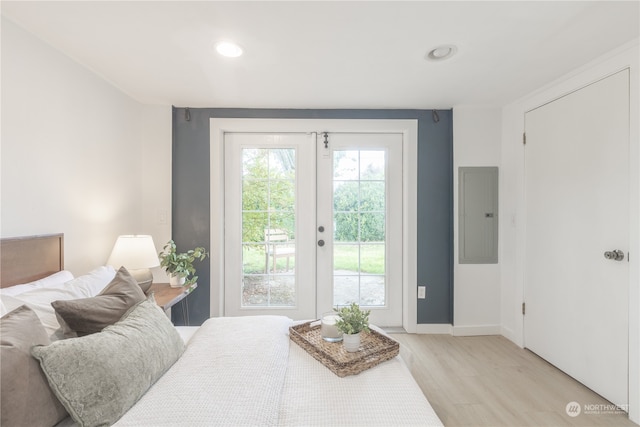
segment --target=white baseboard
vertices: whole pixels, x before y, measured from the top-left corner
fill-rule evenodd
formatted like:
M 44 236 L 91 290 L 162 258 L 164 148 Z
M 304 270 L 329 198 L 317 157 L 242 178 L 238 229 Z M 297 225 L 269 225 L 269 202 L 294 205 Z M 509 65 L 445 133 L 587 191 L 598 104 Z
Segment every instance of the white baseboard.
M 416 331 L 415 333 L 420 334 L 452 334 L 452 324 L 417 324 Z
M 501 335 L 501 329 L 500 325 L 488 325 L 466 326 L 454 326 L 450 324 L 417 324 L 416 331 L 417 334 L 447 334 L 455 336 L 470 336 L 493 335 Z
M 453 336 L 471 336 L 494 335 L 501 335 L 501 329 L 500 325 L 480 325 L 476 326 L 453 326 Z
M 522 348 L 523 348 L 523 343 L 519 341 L 518 340 L 512 329 L 502 326 L 501 329 L 501 335 L 513 342 L 515 344 Z

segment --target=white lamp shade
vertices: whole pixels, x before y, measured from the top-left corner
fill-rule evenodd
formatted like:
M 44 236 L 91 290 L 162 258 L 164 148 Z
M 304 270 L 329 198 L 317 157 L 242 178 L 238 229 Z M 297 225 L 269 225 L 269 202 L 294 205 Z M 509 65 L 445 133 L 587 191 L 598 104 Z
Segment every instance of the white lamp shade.
M 156 267 L 160 265 L 159 260 L 152 237 L 148 235 L 121 235 L 117 239 L 107 263 L 117 269 L 122 266 L 128 269 L 144 269 Z

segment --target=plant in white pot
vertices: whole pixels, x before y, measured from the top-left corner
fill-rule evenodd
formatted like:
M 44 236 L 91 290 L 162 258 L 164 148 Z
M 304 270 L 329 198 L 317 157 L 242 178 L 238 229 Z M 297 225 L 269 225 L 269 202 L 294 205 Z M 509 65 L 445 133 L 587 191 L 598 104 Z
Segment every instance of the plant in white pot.
M 343 334 L 343 344 L 347 352 L 357 352 L 360 346 L 361 332 L 364 331 L 369 332 L 369 320 L 370 310 L 361 310 L 358 304 L 353 303 L 349 306 L 335 309 L 338 314 L 338 319 L 336 322 L 336 326 Z
M 163 247 L 163 251 L 159 255 L 160 265 L 168 275 L 170 280 L 171 287 L 178 287 L 191 284 L 196 282 L 199 277 L 195 275 L 196 270 L 193 264 L 196 260 L 202 261 L 209 255 L 202 246 L 183 252 L 178 252 L 175 241 L 171 240 Z

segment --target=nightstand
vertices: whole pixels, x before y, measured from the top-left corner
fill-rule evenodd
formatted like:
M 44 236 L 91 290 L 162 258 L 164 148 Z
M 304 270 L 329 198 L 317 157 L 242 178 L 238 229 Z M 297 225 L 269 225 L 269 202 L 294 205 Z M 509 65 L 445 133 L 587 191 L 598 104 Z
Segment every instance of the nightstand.
M 188 286 L 176 287 L 172 287 L 167 283 L 153 283 L 148 292 L 153 292 L 156 303 L 165 311 L 180 302 L 183 313 L 183 317 L 187 326 L 189 325 L 189 319 L 188 306 L 186 302 L 186 298 L 191 292 L 197 288 L 197 282 Z

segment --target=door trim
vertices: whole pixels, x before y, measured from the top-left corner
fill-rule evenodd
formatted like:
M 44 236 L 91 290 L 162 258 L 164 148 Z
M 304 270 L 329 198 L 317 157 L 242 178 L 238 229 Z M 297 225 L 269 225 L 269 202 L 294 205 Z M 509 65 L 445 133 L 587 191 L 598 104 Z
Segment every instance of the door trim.
M 224 219 L 224 212 L 222 208 L 224 201 L 224 134 L 228 132 L 320 132 L 324 131 L 365 133 L 370 132 L 403 133 L 403 253 L 404 253 L 402 270 L 403 278 L 403 327 L 407 332 L 415 333 L 417 328 L 417 149 L 418 125 L 417 120 L 373 120 L 329 119 L 258 119 L 236 118 L 210 118 L 210 191 L 211 231 L 210 266 L 211 270 L 210 303 L 210 317 L 224 315 Z

